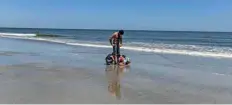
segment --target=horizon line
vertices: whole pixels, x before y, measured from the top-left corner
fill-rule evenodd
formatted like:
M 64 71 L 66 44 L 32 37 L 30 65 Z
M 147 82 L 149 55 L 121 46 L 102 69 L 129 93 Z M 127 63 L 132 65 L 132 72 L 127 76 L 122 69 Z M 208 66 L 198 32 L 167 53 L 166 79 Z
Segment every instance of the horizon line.
M 32 28 L 26 27 L 0 27 L 0 28 L 11 29 L 47 29 L 62 30 L 108 30 L 106 31 L 115 30 L 120 30 L 118 29 L 105 29 L 89 28 L 81 28 L 83 29 L 79 28 L 50 28 L 46 27 L 40 28 L 30 27 Z M 191 30 L 152 30 L 140 29 L 142 30 L 136 29 L 124 29 L 122 30 L 131 31 L 152 31 L 156 32 L 154 31 L 161 32 L 199 32 L 214 33 L 212 32 L 221 33 L 232 33 L 232 31 L 201 31 L 193 30 L 195 31 Z

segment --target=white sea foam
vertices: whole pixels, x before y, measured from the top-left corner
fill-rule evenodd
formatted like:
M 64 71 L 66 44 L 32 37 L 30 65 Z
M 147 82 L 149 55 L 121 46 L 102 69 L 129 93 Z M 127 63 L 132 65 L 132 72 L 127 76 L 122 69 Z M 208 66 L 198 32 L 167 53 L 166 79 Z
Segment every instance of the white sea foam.
M 226 74 L 216 73 L 211 73 L 214 75 L 222 76 L 226 76 Z
M 209 57 L 224 58 L 232 58 L 232 52 L 222 52 L 224 51 L 212 52 L 204 51 L 203 49 L 198 51 L 193 51 L 184 49 L 184 50 L 179 48 L 177 49 L 172 49 L 168 47 L 169 48 L 161 47 L 154 48 L 149 47 L 127 46 L 123 46 L 121 49 L 136 51 L 145 52 L 161 53 L 172 54 L 188 55 L 195 56 Z M 78 46 L 92 47 L 99 48 L 113 48 L 109 45 L 100 44 L 92 43 L 88 43 L 80 42 L 82 43 L 76 42 L 70 42 L 66 40 L 54 39 L 41 38 L 31 37 L 23 37 L 1 36 L 4 37 L 16 38 L 25 39 L 36 40 L 52 42 L 65 44 L 69 45 Z M 193 46 L 191 47 L 196 47 L 194 46 Z
M 227 74 L 217 73 L 212 73 L 213 75 L 222 76 L 232 76 L 231 74 Z
M 37 35 L 35 34 L 29 34 L 15 33 L 0 33 L 0 36 L 15 36 L 28 37 L 33 37 Z

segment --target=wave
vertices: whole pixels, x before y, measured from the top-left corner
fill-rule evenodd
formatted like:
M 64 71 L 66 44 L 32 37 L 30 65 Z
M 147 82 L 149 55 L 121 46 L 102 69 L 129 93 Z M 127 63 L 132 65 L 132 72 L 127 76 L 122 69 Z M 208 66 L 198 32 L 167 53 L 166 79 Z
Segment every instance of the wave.
M 39 34 L 41 33 L 36 34 L 30 33 L 31 34 L 27 33 L 29 34 L 23 33 L 0 33 L 0 36 L 12 36 L 25 37 L 62 37 L 60 35 L 48 34 Z
M 232 75 L 228 74 L 216 73 L 212 73 L 213 75 L 222 76 L 232 76 Z
M 232 48 L 230 47 L 220 47 L 214 46 L 198 45 L 192 45 L 176 44 L 172 44 L 156 43 L 152 43 L 136 42 L 131 42 L 126 45 L 135 46 L 136 46 L 148 48 L 152 49 L 156 48 L 157 49 L 171 49 L 180 50 L 195 51 L 200 52 L 198 51 L 202 52 L 206 52 L 219 53 L 232 53 Z
M 193 51 L 184 50 L 168 49 L 164 49 L 152 48 L 136 47 L 123 47 L 124 49 L 138 51 L 149 52 L 160 53 L 175 54 L 185 55 L 198 56 L 210 57 L 225 58 L 232 58 L 232 54 L 228 53 L 217 53 L 209 52 Z
M 15 33 L 0 33 L 0 36 L 14 36 L 27 37 L 33 37 L 37 35 L 35 34 L 29 34 Z
M 162 46 L 159 44 L 156 45 L 156 47 L 140 46 L 134 46 L 126 45 L 121 48 L 122 49 L 134 51 L 145 52 L 159 53 L 172 54 L 186 55 L 195 56 L 209 57 L 220 58 L 232 58 L 232 49 L 230 49 L 227 51 L 221 51 L 221 49 L 217 50 L 217 49 L 210 50 L 206 48 L 208 47 L 199 47 L 199 48 L 194 45 L 173 45 L 163 44 Z M 58 43 L 75 46 L 93 47 L 98 48 L 112 48 L 110 45 L 93 43 L 79 42 L 70 42 L 69 40 L 53 39 L 46 38 L 32 37 L 18 37 L 6 36 L 4 37 L 25 39 L 41 41 L 46 41 L 51 42 Z M 196 50 L 194 50 L 188 49 L 186 48 L 192 48 Z M 145 43 L 143 43 L 136 43 L 141 45 Z M 228 49 L 226 48 L 225 48 L 223 49 Z M 1 36 L 3 37 L 5 36 Z M 147 45 L 149 45 L 148 43 Z

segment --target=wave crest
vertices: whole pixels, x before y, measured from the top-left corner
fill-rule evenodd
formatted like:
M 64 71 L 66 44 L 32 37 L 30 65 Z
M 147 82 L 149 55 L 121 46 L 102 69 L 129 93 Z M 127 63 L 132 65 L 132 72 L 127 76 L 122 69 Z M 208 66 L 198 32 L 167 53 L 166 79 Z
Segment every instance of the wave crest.
M 154 45 L 157 47 L 151 46 L 153 47 L 143 46 L 145 45 L 140 46 L 132 46 L 129 44 L 124 46 L 120 49 L 131 50 L 131 51 L 150 52 L 156 53 L 175 54 L 185 55 L 198 56 L 206 57 L 223 58 L 232 58 L 232 49 L 226 48 L 222 48 L 222 50 L 225 49 L 228 51 L 221 51 L 221 49 L 216 50 L 218 49 L 208 50 L 206 46 L 205 48 L 204 46 L 198 48 L 198 46 L 192 45 L 175 45 L 163 44 L 162 46 L 158 44 Z M 35 40 L 46 41 L 51 42 L 64 44 L 68 45 L 79 46 L 89 47 L 102 48 L 112 48 L 110 45 L 93 43 L 81 42 L 70 42 L 69 40 L 53 39 L 37 37 L 17 37 L 7 36 L 5 37 L 16 38 L 24 39 Z M 195 49 L 196 50 L 186 49 L 191 47 Z M 139 44 L 141 45 L 141 43 Z M 175 46 L 177 47 L 174 47 Z
M 27 37 L 33 37 L 37 35 L 35 34 L 29 34 L 15 33 L 0 33 L 0 36 L 14 36 Z

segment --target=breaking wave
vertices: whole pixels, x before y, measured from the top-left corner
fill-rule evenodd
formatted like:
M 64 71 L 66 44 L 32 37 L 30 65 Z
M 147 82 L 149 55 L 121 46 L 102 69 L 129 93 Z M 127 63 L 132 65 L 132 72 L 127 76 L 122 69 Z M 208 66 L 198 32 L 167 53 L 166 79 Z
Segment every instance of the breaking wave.
M 13 36 L 26 37 L 35 37 L 37 35 L 35 34 L 28 34 L 14 33 L 0 33 L 0 36 Z
M 125 43 L 123 47 L 121 49 L 129 50 L 133 51 L 148 52 L 158 53 L 175 54 L 185 55 L 198 56 L 207 57 L 226 58 L 232 58 L 232 48 L 226 47 L 214 47 L 206 46 L 188 45 L 169 44 L 146 43 L 136 42 L 130 42 L 126 43 Z M 33 40 L 44 41 L 59 43 L 68 45 L 77 46 L 91 47 L 100 48 L 111 48 L 111 46 L 106 43 L 93 43 L 85 41 L 79 42 L 74 42 L 67 40 L 59 39 L 55 39 L 39 37 L 27 37 L 30 36 L 36 36 L 36 34 L 19 34 L 7 33 L 9 34 L 0 33 L 1 36 L 4 37 L 16 38 Z

